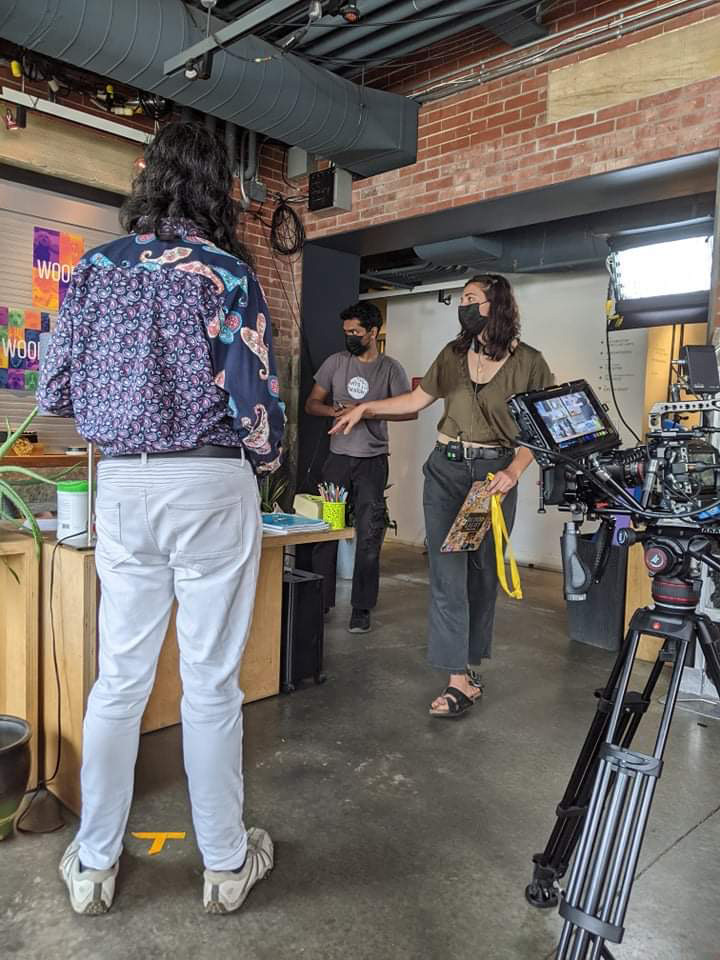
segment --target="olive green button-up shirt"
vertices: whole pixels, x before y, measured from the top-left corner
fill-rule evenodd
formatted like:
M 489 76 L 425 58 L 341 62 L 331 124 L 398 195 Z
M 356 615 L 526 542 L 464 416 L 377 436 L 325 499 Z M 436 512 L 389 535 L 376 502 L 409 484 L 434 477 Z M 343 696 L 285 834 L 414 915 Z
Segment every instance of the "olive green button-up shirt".
M 546 388 L 554 384 L 554 377 L 541 353 L 521 341 L 504 364 L 486 384 L 475 385 L 470 376 L 466 355 L 454 352 L 452 342 L 446 345 L 425 375 L 420 386 L 430 396 L 444 399 L 444 413 L 438 424 L 438 431 L 448 436 L 469 442 L 514 446 L 518 433 L 518 428 L 508 409 L 507 399 L 514 394 Z

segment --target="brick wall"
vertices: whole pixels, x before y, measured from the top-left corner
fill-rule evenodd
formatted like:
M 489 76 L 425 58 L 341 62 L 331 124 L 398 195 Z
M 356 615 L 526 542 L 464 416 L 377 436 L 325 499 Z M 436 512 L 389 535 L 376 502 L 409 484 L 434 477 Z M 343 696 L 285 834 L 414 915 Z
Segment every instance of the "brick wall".
M 263 182 L 268 189 L 268 200 L 264 205 L 252 204 L 251 209 L 242 215 L 239 230 L 253 257 L 256 272 L 265 292 L 271 315 L 274 345 L 283 400 L 286 404 L 288 421 L 285 444 L 293 463 L 295 459 L 295 450 L 299 380 L 299 332 L 301 289 L 301 257 L 287 257 L 273 251 L 269 240 L 270 234 L 269 224 L 275 204 L 275 197 L 278 193 L 286 195 L 292 190 L 283 180 L 284 149 L 270 144 L 260 147 L 260 161 Z
M 418 158 L 414 165 L 360 181 L 353 186 L 353 210 L 348 214 L 308 216 L 306 225 L 309 238 L 415 216 L 585 176 L 714 148 L 720 144 L 720 77 L 557 122 L 547 122 L 548 77 L 550 70 L 624 46 L 632 57 L 632 46 L 645 39 L 700 19 L 720 16 L 720 2 L 705 9 L 619 40 L 484 84 L 447 98 L 425 104 L 420 110 Z

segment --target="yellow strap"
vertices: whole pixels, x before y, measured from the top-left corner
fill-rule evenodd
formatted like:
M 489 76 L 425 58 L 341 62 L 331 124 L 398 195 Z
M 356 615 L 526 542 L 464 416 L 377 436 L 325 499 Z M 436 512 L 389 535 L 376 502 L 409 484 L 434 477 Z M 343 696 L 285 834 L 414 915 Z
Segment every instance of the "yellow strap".
M 509 538 L 499 495 L 495 494 L 490 497 L 491 513 L 491 520 L 495 551 L 497 574 L 500 585 L 509 597 L 516 599 L 522 599 L 522 590 L 517 565 Z M 507 553 L 512 584 L 512 590 L 508 587 L 503 546 L 507 543 Z M 490 481 L 494 475 L 489 473 L 487 477 Z

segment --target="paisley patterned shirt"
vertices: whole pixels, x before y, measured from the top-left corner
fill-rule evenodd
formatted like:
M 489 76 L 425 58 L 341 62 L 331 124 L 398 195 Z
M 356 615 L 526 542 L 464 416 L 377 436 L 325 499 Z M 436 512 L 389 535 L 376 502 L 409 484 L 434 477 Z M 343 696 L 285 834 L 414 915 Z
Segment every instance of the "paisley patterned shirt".
M 190 221 L 175 220 L 162 223 L 162 240 L 152 233 L 127 235 L 89 253 L 77 264 L 41 369 L 37 397 L 42 411 L 62 416 L 74 416 L 79 433 L 109 456 L 147 452 L 179 451 L 209 444 L 244 448 L 257 472 L 270 472 L 279 466 L 284 419 L 272 347 L 269 313 L 261 285 L 247 265 L 202 237 Z

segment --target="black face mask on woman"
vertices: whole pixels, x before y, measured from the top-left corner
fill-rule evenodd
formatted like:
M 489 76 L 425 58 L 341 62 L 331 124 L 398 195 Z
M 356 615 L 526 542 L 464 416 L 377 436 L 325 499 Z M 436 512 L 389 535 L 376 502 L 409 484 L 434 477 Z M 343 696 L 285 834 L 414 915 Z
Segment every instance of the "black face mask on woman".
M 458 313 L 459 321 L 464 332 L 470 334 L 473 338 L 473 345 L 475 352 L 479 352 L 480 346 L 480 336 L 490 320 L 490 316 L 483 316 L 479 311 L 479 304 L 475 303 L 463 305 L 458 306 Z
M 490 320 L 490 316 L 483 316 L 479 311 L 479 304 L 475 303 L 463 305 L 458 306 L 458 316 L 460 324 L 463 330 L 474 337 L 480 336 Z
M 345 341 L 346 349 L 354 356 L 360 356 L 367 352 L 369 348 L 369 344 L 363 344 L 363 337 L 356 335 L 345 335 Z

